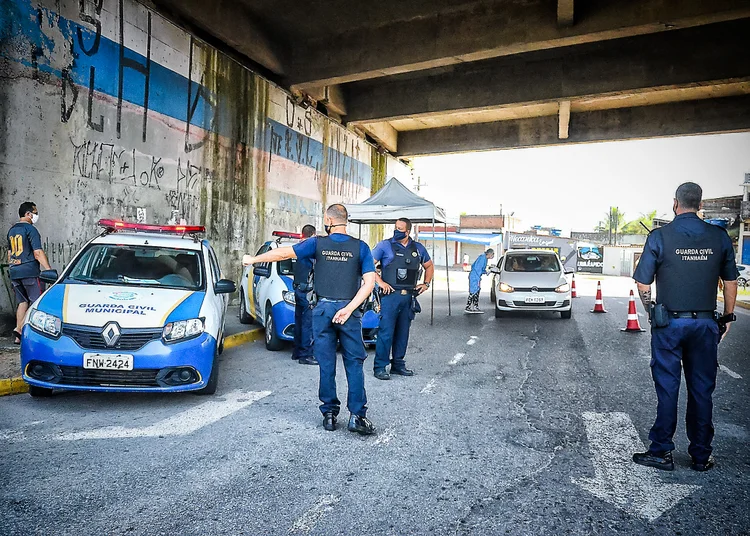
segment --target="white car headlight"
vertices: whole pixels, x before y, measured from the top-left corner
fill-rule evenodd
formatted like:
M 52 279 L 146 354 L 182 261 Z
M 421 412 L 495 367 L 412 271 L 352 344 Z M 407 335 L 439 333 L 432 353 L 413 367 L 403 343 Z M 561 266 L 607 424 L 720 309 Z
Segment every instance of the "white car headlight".
M 498 286 L 498 290 L 501 292 L 508 293 L 512 293 L 514 292 L 514 288 L 506 283 L 505 282 L 501 282 Z
M 296 303 L 295 295 L 294 291 L 282 291 L 282 297 L 285 302 L 291 305 L 295 305 Z
M 568 283 L 564 283 L 559 286 L 555 289 L 555 292 L 560 293 L 566 293 L 570 291 L 570 286 Z
M 33 309 L 29 317 L 29 324 L 35 329 L 40 332 L 56 337 L 60 334 L 61 328 L 61 320 L 57 317 L 39 310 Z
M 167 342 L 172 342 L 195 337 L 204 332 L 205 327 L 204 318 L 196 318 L 187 320 L 168 323 L 163 330 L 163 339 Z

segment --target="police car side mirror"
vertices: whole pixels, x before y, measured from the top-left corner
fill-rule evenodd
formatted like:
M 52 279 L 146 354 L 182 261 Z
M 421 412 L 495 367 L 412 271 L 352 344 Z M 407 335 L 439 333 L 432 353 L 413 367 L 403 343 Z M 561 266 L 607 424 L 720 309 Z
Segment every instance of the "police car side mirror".
M 255 266 L 253 270 L 253 276 L 265 277 L 267 278 L 271 276 L 271 271 L 270 264 L 265 263 Z
M 219 294 L 231 294 L 236 292 L 236 285 L 234 281 L 229 280 L 225 279 L 220 279 L 214 286 L 214 293 L 218 295 Z
M 51 269 L 49 270 L 45 270 L 40 272 L 39 279 L 44 282 L 52 284 L 56 282 L 59 277 L 57 270 Z

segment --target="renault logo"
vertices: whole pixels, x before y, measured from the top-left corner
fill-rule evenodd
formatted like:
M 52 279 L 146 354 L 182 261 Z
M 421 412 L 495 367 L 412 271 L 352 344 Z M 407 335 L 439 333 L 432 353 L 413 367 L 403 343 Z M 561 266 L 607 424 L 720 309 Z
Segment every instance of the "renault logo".
M 108 347 L 112 347 L 116 345 L 121 335 L 121 331 L 117 323 L 113 322 L 106 324 L 102 331 L 102 336 L 105 342 Z

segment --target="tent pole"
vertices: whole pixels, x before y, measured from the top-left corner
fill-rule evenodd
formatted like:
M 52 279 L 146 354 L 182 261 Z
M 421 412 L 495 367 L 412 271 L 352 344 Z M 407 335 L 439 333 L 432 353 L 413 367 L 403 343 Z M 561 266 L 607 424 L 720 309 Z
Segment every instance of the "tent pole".
M 432 254 L 433 264 L 435 261 L 435 223 L 434 210 L 433 208 L 432 227 Z M 431 285 L 431 319 L 430 324 L 433 325 L 434 323 L 434 289 L 435 285 Z
M 450 281 L 449 264 L 448 255 L 447 232 L 447 222 L 444 222 L 444 239 L 445 249 L 446 271 L 447 280 L 448 300 L 448 311 L 450 317 L 451 315 L 451 304 L 450 285 Z M 434 227 L 433 229 L 433 237 L 434 235 Z

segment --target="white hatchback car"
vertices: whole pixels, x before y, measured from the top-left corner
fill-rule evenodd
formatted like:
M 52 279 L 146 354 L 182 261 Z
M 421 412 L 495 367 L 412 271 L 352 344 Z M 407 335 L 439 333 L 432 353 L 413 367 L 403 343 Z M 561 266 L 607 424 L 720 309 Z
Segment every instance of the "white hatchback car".
M 492 293 L 494 297 L 495 315 L 499 319 L 505 312 L 522 311 L 541 311 L 560 312 L 563 319 L 570 319 L 572 314 L 571 289 L 565 275 L 574 271 L 568 269 L 564 269 L 557 254 L 551 251 L 531 250 L 509 250 L 495 267 L 490 268 L 494 274 Z

